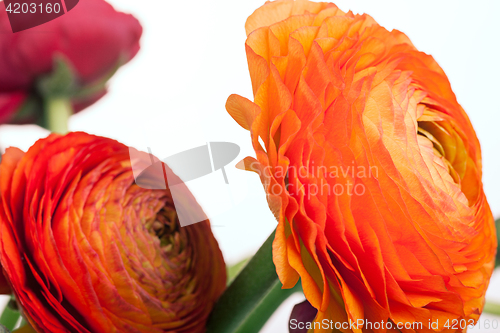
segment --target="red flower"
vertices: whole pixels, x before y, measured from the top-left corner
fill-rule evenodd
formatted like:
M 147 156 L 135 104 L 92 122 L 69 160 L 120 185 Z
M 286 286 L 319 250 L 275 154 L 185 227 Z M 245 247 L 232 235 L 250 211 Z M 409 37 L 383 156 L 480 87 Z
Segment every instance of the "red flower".
M 62 136 L 54 134 L 37 142 L 25 153 L 16 148 L 8 148 L 0 165 L 0 258 L 5 274 L 27 318 L 37 332 L 50 333 L 177 332 L 191 333 L 204 332 L 207 318 L 215 302 L 225 289 L 226 273 L 223 258 L 207 220 L 185 227 L 180 227 L 178 215 L 170 190 L 152 190 L 142 188 L 135 184 L 132 167 L 136 163 L 149 163 L 149 154 L 137 153 L 131 162 L 128 147 L 113 140 L 79 132 Z M 192 210 L 198 204 L 188 192 L 183 202 Z
M 23 93 L 36 100 L 40 98 L 37 89 L 37 81 L 43 76 L 51 73 L 54 68 L 54 60 L 56 56 L 60 56 L 67 61 L 75 72 L 78 90 L 94 85 L 99 84 L 100 89 L 84 96 L 72 98 L 76 111 L 91 104 L 104 95 L 106 87 L 100 81 L 107 78 L 120 65 L 124 64 L 134 57 L 140 48 L 139 42 L 142 32 L 142 28 L 138 21 L 131 15 L 118 12 L 109 4 L 102 0 L 86 0 L 80 2 L 77 6 L 66 14 L 52 21 L 30 29 L 16 33 L 12 32 L 4 4 L 0 6 L 0 32 L 2 36 L 0 40 L 0 94 Z M 0 115 L 11 114 L 4 122 L 34 122 L 40 117 L 40 108 L 33 109 L 29 115 L 23 115 L 22 119 L 14 118 L 14 112 L 20 109 L 5 109 L 0 103 Z

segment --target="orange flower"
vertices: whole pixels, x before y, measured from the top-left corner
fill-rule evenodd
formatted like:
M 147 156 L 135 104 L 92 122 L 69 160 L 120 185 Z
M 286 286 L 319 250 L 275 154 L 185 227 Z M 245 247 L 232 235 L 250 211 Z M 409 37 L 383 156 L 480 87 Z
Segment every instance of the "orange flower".
M 181 228 L 169 190 L 150 190 L 141 188 L 135 184 L 129 154 L 129 148 L 113 140 L 81 133 L 71 133 L 65 136 L 53 135 L 39 141 L 25 153 L 16 148 L 8 148 L 0 166 L 0 189 L 2 208 L 0 212 L 0 258 L 6 275 L 18 300 L 30 322 L 37 332 L 55 333 L 70 332 L 88 333 L 133 332 L 204 332 L 205 323 L 213 305 L 225 288 L 226 277 L 224 261 L 208 221 Z M 191 205 L 197 204 L 191 195 Z M 144 153 L 146 164 L 150 157 Z
M 467 115 L 457 102 L 446 75 L 432 57 L 418 51 L 402 32 L 385 30 L 369 16 L 342 12 L 334 4 L 303 1 L 278 1 L 267 3 L 252 14 L 246 22 L 246 49 L 255 102 L 236 95 L 229 96 L 226 107 L 229 113 L 243 127 L 250 130 L 257 159 L 247 158 L 243 161 L 246 169 L 258 172 L 265 188 L 269 205 L 278 220 L 277 232 L 273 245 L 273 255 L 278 274 L 285 288 L 294 287 L 300 276 L 306 297 L 318 311 L 316 323 L 326 319 L 340 324 L 365 320 L 365 324 L 340 329 L 344 332 L 386 332 L 368 325 L 381 322 L 405 325 L 401 332 L 462 331 L 451 320 L 456 319 L 463 326 L 475 323 L 482 311 L 485 293 L 492 273 L 497 245 L 492 215 L 482 188 L 480 146 Z

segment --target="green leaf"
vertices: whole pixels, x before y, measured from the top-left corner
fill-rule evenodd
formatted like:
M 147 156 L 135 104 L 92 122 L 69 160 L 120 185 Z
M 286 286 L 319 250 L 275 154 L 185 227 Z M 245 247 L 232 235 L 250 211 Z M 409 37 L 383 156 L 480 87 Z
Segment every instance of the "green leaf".
M 21 315 L 17 308 L 17 304 L 14 297 L 12 295 L 11 299 L 0 317 L 0 324 L 4 326 L 7 330 L 6 332 L 13 330 L 17 323 Z M 0 333 L 2 332 L 0 329 Z
M 273 232 L 251 260 L 247 264 L 241 272 L 228 287 L 215 306 L 212 312 L 207 325 L 207 333 L 258 333 L 263 326 L 278 307 L 284 301 L 293 293 L 301 291 L 301 286 L 300 281 L 293 289 L 281 289 L 282 285 L 278 278 L 274 264 L 272 260 L 272 243 L 276 232 Z
M 74 94 L 73 99 L 79 101 L 83 101 L 101 92 L 106 89 L 107 82 L 111 79 L 122 65 L 126 63 L 126 59 L 122 54 L 119 58 L 114 67 L 110 70 L 102 77 L 96 81 L 79 88 L 75 95 Z
M 73 68 L 69 60 L 67 60 L 62 54 L 54 57 L 53 69 L 52 72 L 39 78 L 37 82 L 37 87 L 39 94 L 45 98 L 43 99 L 52 98 L 67 98 L 76 94 L 78 87 L 78 81 L 76 72 Z
M 500 316 L 500 304 L 492 302 L 486 301 L 483 309 L 483 313 L 486 313 L 495 315 Z
M 251 258 L 247 258 L 243 260 L 234 265 L 230 266 L 227 266 L 226 271 L 227 269 L 227 285 L 230 285 L 234 279 L 240 272 L 243 269 L 250 259 Z

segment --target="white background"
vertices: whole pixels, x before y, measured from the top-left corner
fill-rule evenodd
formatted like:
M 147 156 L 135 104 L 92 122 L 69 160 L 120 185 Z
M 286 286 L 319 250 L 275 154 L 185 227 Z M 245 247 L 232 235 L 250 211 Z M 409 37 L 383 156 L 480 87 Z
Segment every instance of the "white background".
M 207 1 L 109 0 L 117 9 L 132 13 L 140 20 L 144 28 L 141 51 L 133 61 L 120 70 L 112 80 L 109 94 L 95 105 L 71 118 L 70 130 L 79 130 L 110 137 L 143 150 L 150 146 L 161 157 L 201 145 L 208 141 L 227 141 L 237 143 L 243 149 L 240 155 L 227 169 L 230 182 L 243 183 L 244 191 L 238 194 L 242 199 L 212 214 L 213 229 L 229 265 L 253 254 L 277 225 L 267 206 L 264 193 L 257 175 L 233 169 L 235 162 L 248 155 L 253 155 L 248 132 L 240 128 L 226 113 L 224 105 L 228 95 L 235 93 L 251 98 L 251 88 L 244 48 L 245 36 L 244 24 L 246 19 L 264 1 Z M 397 29 L 406 33 L 420 50 L 433 55 L 446 72 L 459 101 L 468 113 L 482 143 L 483 157 L 484 187 L 495 216 L 500 217 L 500 108 L 499 104 L 500 88 L 500 36 L 500 1 L 401 1 L 336 1 L 336 5 L 345 11 L 350 9 L 356 13 L 368 13 L 387 29 Z M 47 132 L 34 126 L 0 126 L 0 147 L 17 146 L 25 150 L 38 138 L 46 136 Z M 292 305 L 302 299 L 296 295 L 281 307 L 262 331 L 269 333 L 288 333 L 286 324 Z M 214 174 L 210 177 L 220 177 L 221 183 L 214 189 L 197 190 L 196 194 L 204 206 L 223 195 L 224 189 L 221 174 Z M 500 275 L 492 279 L 487 299 L 500 301 Z M 472 332 L 493 332 L 497 330 L 476 329 Z

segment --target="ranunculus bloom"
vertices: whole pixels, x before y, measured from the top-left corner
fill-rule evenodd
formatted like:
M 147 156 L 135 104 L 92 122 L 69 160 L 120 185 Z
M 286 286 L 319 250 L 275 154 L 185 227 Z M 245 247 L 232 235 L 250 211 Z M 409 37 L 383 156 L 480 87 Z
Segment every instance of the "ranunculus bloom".
M 462 331 L 451 321 L 456 318 L 462 326 L 476 322 L 483 308 L 485 294 L 493 268 L 496 242 L 493 218 L 482 188 L 480 146 L 467 115 L 457 101 L 445 74 L 432 57 L 418 51 L 404 34 L 381 27 L 369 16 L 342 12 L 333 4 L 302 1 L 279 1 L 267 3 L 255 11 L 246 22 L 246 49 L 255 102 L 236 95 L 229 96 L 226 108 L 239 124 L 250 131 L 257 159 L 245 158 L 245 168 L 260 173 L 270 207 L 279 221 L 272 254 L 283 288 L 290 288 L 301 278 L 306 297 L 319 311 L 315 321 L 328 319 L 341 323 L 363 319 L 370 322 L 421 323 L 423 327 L 412 326 L 417 332 L 444 331 Z M 359 325 L 354 332 L 371 332 L 370 327 Z
M 72 100 L 76 111 L 83 109 L 96 101 L 105 94 L 105 85 L 99 81 L 107 78 L 118 67 L 133 58 L 139 50 L 139 42 L 142 32 L 142 28 L 138 21 L 131 15 L 115 11 L 111 5 L 103 0 L 84 0 L 66 14 L 42 25 L 13 34 L 4 4 L 0 5 L 0 97 L 13 93 L 23 93 L 34 100 L 39 103 L 39 97 L 36 89 L 37 79 L 52 72 L 55 56 L 61 56 L 73 67 L 77 75 L 77 84 L 81 91 L 87 87 L 98 84 L 100 88 Z M 17 123 L 37 121 L 40 116 L 40 105 L 32 106 L 26 114 L 18 115 L 11 109 L 4 109 L 4 103 L 0 103 L 0 114 L 4 119 L 4 114 L 11 114 L 5 122 Z
M 0 165 L 0 191 L 2 207 L 0 211 L 0 258 L 6 276 L 28 320 L 37 331 L 47 333 L 78 332 L 82 333 L 139 332 L 203 332 L 206 320 L 215 302 L 225 288 L 226 276 L 223 258 L 207 220 L 181 229 L 169 190 L 152 190 L 144 189 L 135 184 L 128 147 L 113 140 L 77 132 L 62 136 L 54 134 L 37 142 L 25 153 L 16 148 L 8 148 Z M 144 160 L 149 162 L 149 156 L 144 153 Z M 191 196 L 191 204 L 197 204 Z

